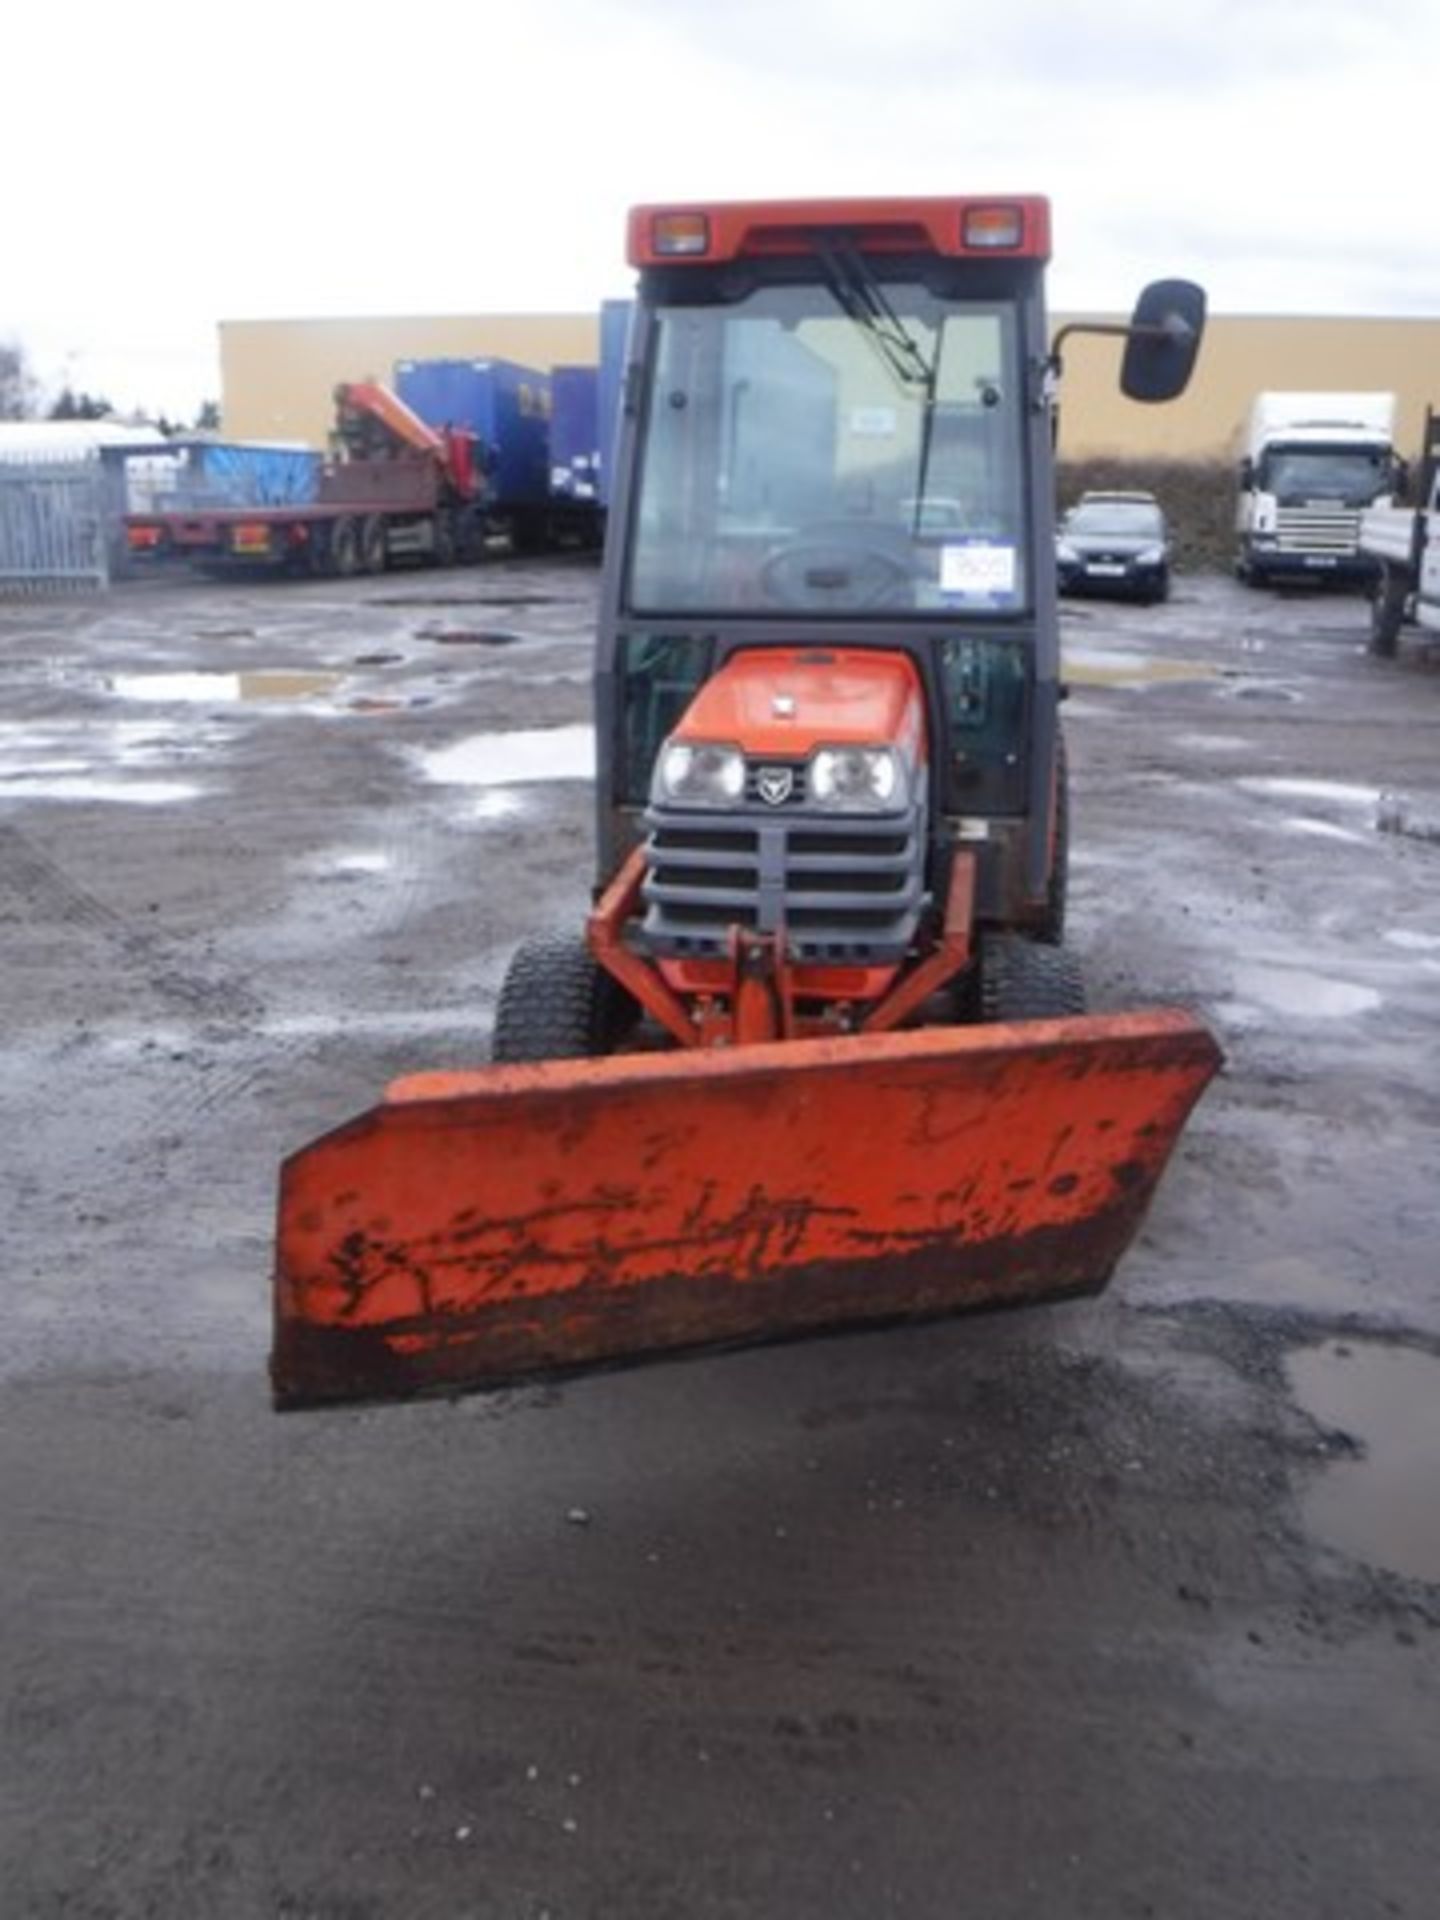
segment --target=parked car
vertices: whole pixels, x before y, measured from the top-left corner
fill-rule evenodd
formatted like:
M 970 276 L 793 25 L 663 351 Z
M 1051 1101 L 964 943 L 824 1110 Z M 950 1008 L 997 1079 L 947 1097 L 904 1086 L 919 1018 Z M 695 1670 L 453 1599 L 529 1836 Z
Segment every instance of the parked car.
M 1170 543 L 1164 515 L 1154 495 L 1140 492 L 1086 493 L 1063 518 L 1057 536 L 1058 581 L 1061 593 L 1086 592 L 1161 602 L 1169 595 Z

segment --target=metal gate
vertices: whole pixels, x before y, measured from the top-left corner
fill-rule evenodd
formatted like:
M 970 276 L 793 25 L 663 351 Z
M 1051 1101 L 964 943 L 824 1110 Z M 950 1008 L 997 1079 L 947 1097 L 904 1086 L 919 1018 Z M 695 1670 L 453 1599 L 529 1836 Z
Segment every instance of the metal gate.
M 109 584 L 107 481 L 99 456 L 90 451 L 72 456 L 0 453 L 0 597 L 101 589 Z

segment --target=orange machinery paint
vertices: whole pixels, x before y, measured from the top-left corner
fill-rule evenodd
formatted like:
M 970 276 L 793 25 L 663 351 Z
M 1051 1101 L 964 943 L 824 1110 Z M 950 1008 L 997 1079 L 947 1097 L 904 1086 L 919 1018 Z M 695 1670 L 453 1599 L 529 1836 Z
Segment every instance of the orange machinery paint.
M 923 692 L 917 668 L 905 654 L 863 649 L 830 648 L 770 649 L 736 652 L 699 691 L 672 735 L 678 741 L 733 744 L 754 758 L 803 759 L 820 746 L 895 746 L 905 753 L 913 770 L 926 763 Z

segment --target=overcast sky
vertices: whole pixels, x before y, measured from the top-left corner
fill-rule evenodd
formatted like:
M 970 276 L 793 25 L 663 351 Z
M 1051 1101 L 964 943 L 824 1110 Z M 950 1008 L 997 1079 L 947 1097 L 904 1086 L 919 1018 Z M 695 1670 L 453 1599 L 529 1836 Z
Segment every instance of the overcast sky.
M 223 9 L 183 0 L 68 6 L 13 0 L 0 39 L 0 150 L 5 206 L 0 238 L 0 336 L 19 339 L 43 376 L 103 390 L 117 402 L 188 414 L 218 387 L 216 321 L 238 317 L 588 308 L 625 289 L 623 211 L 633 200 L 850 193 L 1047 192 L 1055 208 L 1054 307 L 1120 309 L 1146 277 L 1177 272 L 1206 282 L 1215 311 L 1440 314 L 1440 236 L 1432 215 L 1440 9 L 1432 0 L 987 0 L 447 0 L 380 6 L 373 0 L 253 0 Z

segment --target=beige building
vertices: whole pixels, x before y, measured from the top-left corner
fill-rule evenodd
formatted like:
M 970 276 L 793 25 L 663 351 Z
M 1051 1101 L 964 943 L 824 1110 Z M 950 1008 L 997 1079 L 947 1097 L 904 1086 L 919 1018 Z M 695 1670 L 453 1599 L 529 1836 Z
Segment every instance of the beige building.
M 1262 390 L 1395 392 L 1398 401 L 1397 438 L 1402 453 L 1417 452 L 1426 404 L 1440 404 L 1440 318 L 1350 318 L 1307 316 L 1241 316 L 1211 315 L 1191 386 L 1178 402 L 1147 407 L 1124 400 L 1117 388 L 1120 342 L 1080 337 L 1067 343 L 1061 401 L 1060 447 L 1065 456 L 1125 455 L 1144 458 L 1208 459 L 1236 457 L 1253 396 Z
M 1415 319 L 1212 315 L 1192 387 L 1179 402 L 1150 408 L 1127 402 L 1118 393 L 1119 342 L 1080 337 L 1068 342 L 1061 408 L 1060 450 L 1068 459 L 1102 455 L 1184 459 L 1233 458 L 1253 394 L 1262 389 L 1392 391 L 1399 397 L 1399 445 L 1405 453 L 1417 449 L 1425 406 L 1440 401 L 1440 317 Z M 592 313 L 231 321 L 220 323 L 224 430 L 238 439 L 295 439 L 323 448 L 330 428 L 332 388 L 343 379 L 391 378 L 394 361 L 405 358 L 505 358 L 546 370 L 558 364 L 594 363 L 598 350 L 598 317 Z
M 223 429 L 236 439 L 297 440 L 323 450 L 333 421 L 333 390 L 342 380 L 392 380 L 394 363 L 401 359 L 505 359 L 542 370 L 565 364 L 595 364 L 598 354 L 598 314 L 525 314 L 221 321 L 220 330 Z

